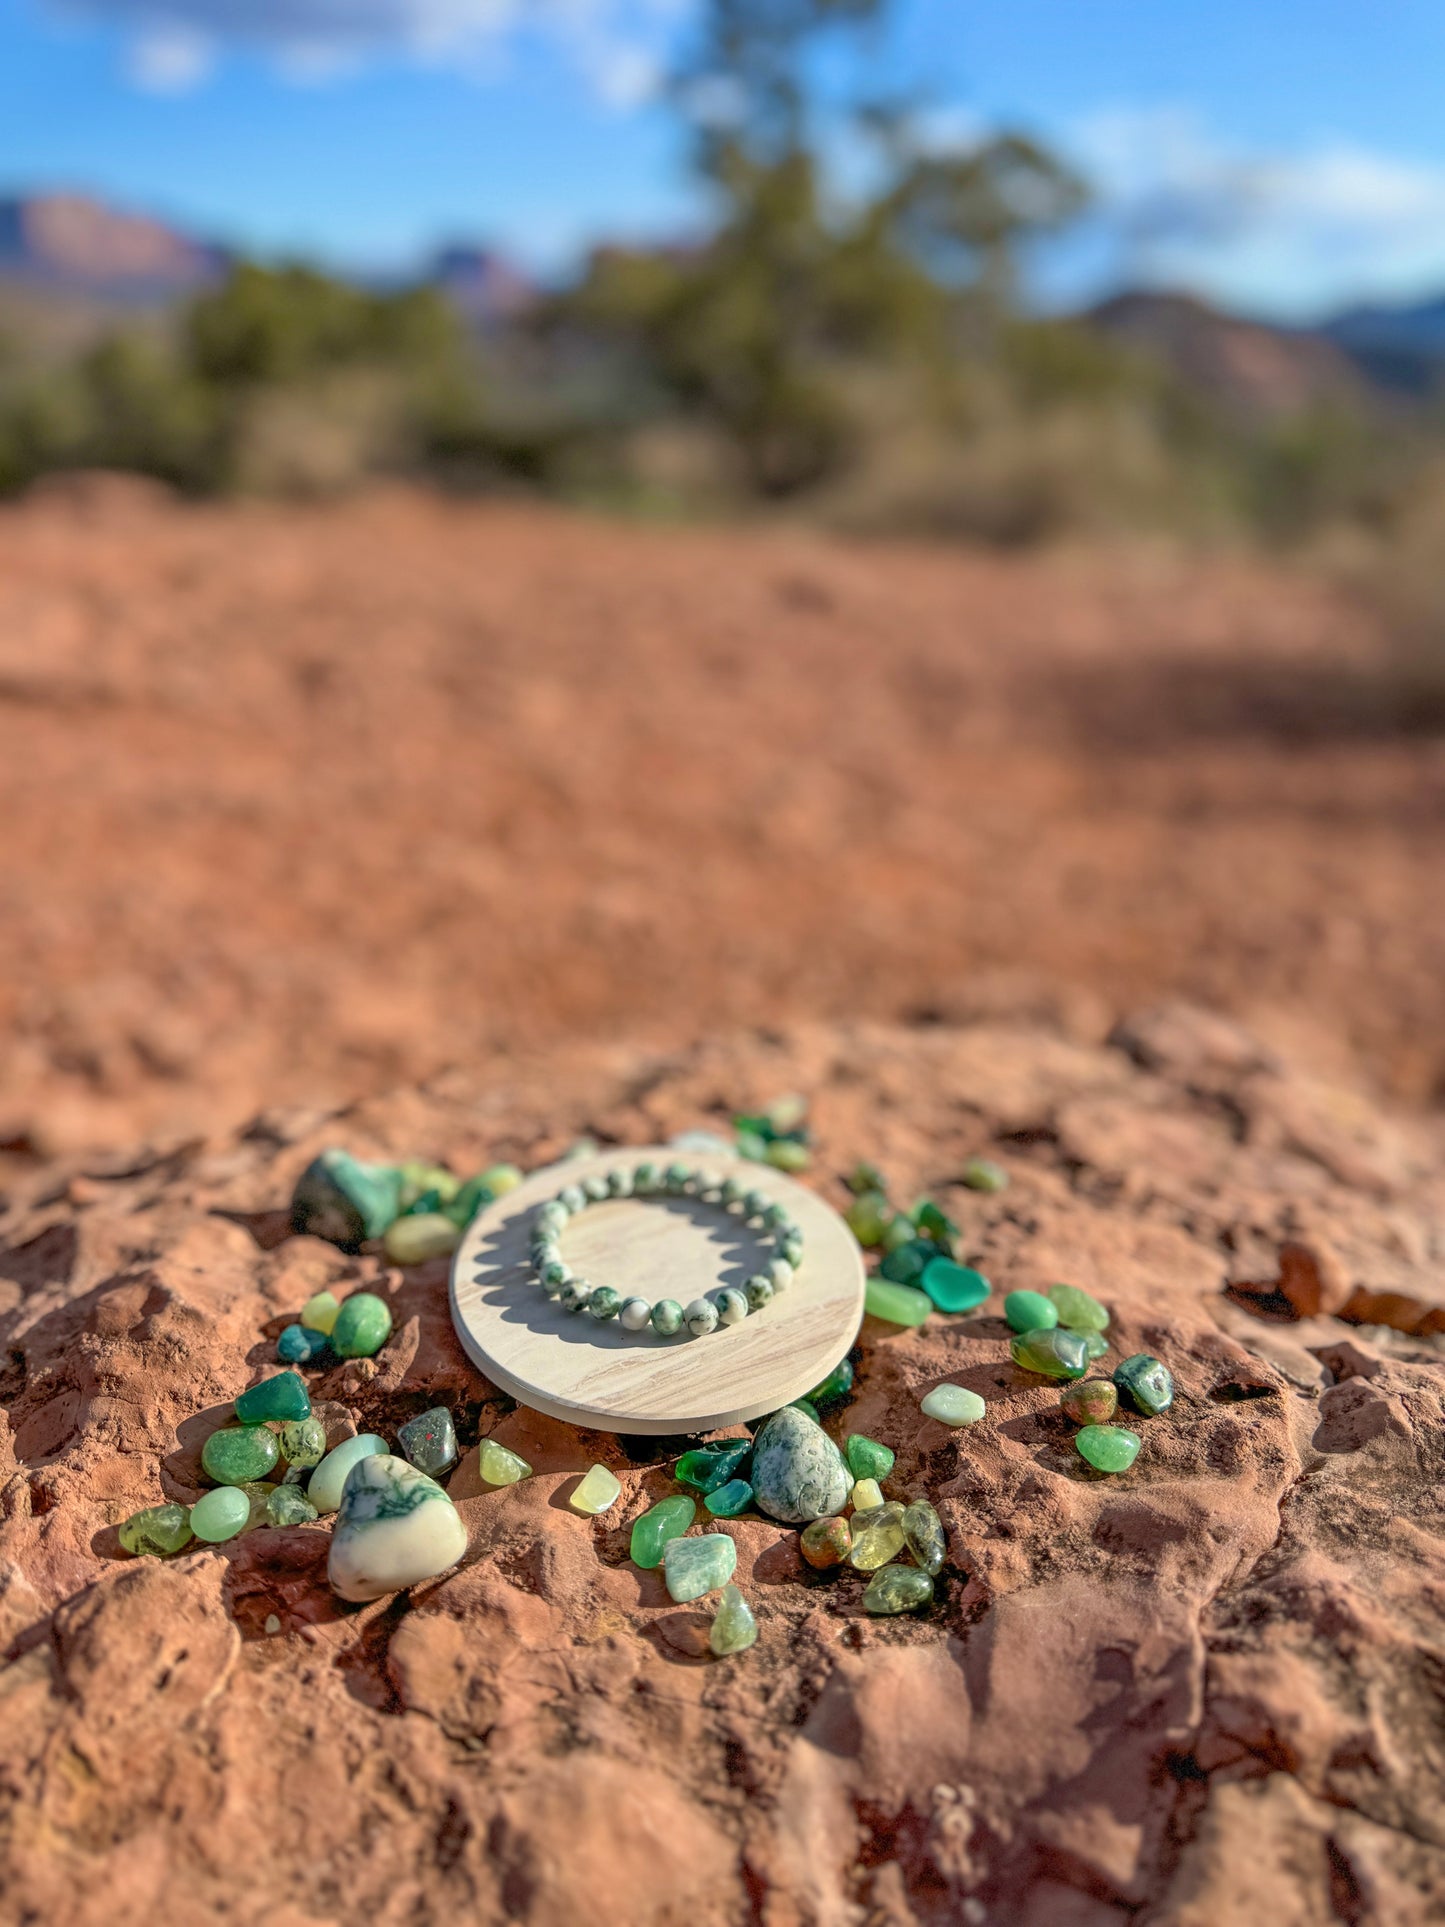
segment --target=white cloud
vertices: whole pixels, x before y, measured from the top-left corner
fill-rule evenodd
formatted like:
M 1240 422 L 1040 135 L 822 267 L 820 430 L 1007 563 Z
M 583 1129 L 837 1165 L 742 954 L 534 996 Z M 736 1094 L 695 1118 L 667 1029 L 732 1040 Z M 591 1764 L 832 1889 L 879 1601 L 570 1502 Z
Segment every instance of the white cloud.
M 1306 319 L 1345 300 L 1408 298 L 1445 280 L 1445 169 L 1405 160 L 1351 142 L 1331 139 L 1287 155 L 1251 151 L 1220 139 L 1200 117 L 1183 108 L 1119 109 L 1094 116 L 1075 129 L 1068 146 L 1096 185 L 1101 201 L 1100 219 L 1114 234 L 1116 277 L 1139 284 L 1190 288 L 1234 306 L 1289 318 Z
M 126 72 L 133 84 L 144 91 L 159 94 L 183 94 L 191 91 L 204 81 L 212 68 L 214 49 L 208 38 L 184 27 L 160 27 L 141 34 L 128 48 Z

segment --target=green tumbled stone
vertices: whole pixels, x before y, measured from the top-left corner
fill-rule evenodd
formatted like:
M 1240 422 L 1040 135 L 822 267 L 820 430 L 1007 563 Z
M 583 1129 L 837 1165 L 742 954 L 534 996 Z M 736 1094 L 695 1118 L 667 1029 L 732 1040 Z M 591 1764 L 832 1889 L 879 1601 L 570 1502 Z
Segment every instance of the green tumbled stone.
M 736 1568 L 736 1547 L 729 1535 L 708 1534 L 694 1537 L 673 1538 L 665 1548 L 663 1564 L 666 1584 L 670 1596 L 676 1603 L 688 1603 L 728 1583 Z
M 479 1175 L 470 1178 L 463 1183 L 453 1198 L 443 1204 L 444 1213 L 458 1229 L 465 1229 L 482 1208 L 494 1201 L 496 1195 L 483 1176 Z
M 1087 1355 L 1091 1361 L 1103 1356 L 1109 1349 L 1109 1342 L 1101 1332 L 1084 1332 L 1079 1335 L 1084 1338 Z
M 288 1421 L 303 1419 L 311 1415 L 311 1401 L 305 1382 L 293 1371 L 286 1371 L 260 1382 L 237 1397 L 234 1403 L 237 1418 L 245 1425 L 255 1425 L 269 1420 Z
M 968 1161 L 960 1174 L 960 1181 L 970 1189 L 987 1193 L 998 1193 L 1005 1189 L 1010 1181 L 1006 1170 L 994 1161 L 984 1158 L 975 1158 Z
M 1110 1425 L 1091 1424 L 1080 1430 L 1075 1439 L 1076 1447 L 1085 1460 L 1099 1471 L 1107 1473 L 1123 1473 L 1133 1465 L 1140 1448 L 1140 1439 L 1136 1434 L 1124 1428 Z
M 607 1286 L 600 1286 L 593 1291 L 587 1305 L 587 1311 L 592 1317 L 600 1322 L 606 1322 L 616 1317 L 621 1308 L 622 1302 L 621 1296 L 614 1288 Z
M 846 1220 L 858 1243 L 867 1249 L 881 1244 L 894 1215 L 893 1209 L 885 1195 L 878 1191 L 865 1191 L 852 1200 L 846 1214 Z
M 941 1570 L 946 1558 L 947 1546 L 946 1535 L 937 1511 L 927 1499 L 915 1499 L 904 1509 L 902 1524 L 907 1547 L 920 1569 L 934 1576 Z
M 459 1454 L 451 1413 L 445 1407 L 436 1407 L 406 1422 L 398 1429 L 398 1440 L 403 1454 L 408 1461 L 433 1478 L 437 1478 L 456 1464 Z
M 851 1564 L 858 1570 L 872 1571 L 890 1562 L 905 1549 L 906 1540 L 903 1524 L 905 1507 L 895 1502 L 889 1502 L 865 1512 L 855 1512 L 851 1523 L 852 1535 Z
M 273 1488 L 266 1500 L 266 1523 L 274 1527 L 284 1528 L 312 1522 L 319 1516 L 316 1509 L 302 1491 L 294 1485 L 281 1484 Z
M 1015 1332 L 1025 1333 L 1054 1328 L 1060 1323 L 1059 1311 L 1043 1294 L 1028 1290 L 1015 1290 L 1006 1295 L 1003 1305 L 1004 1319 Z
M 809 1523 L 800 1534 L 800 1548 L 804 1559 L 816 1569 L 823 1570 L 837 1566 L 846 1560 L 851 1550 L 852 1540 L 851 1528 L 847 1519 L 839 1516 L 822 1518 Z
M 920 1277 L 921 1286 L 937 1308 L 946 1312 L 957 1313 L 973 1310 L 987 1299 L 991 1292 L 991 1285 L 988 1279 L 976 1270 L 958 1264 L 948 1258 L 938 1257 L 926 1266 Z
M 772 1167 L 792 1174 L 807 1169 L 811 1161 L 811 1154 L 807 1145 L 796 1140 L 784 1138 L 773 1141 L 766 1147 L 765 1160 Z
M 793 1408 L 801 1411 L 816 1424 L 821 1424 L 820 1413 L 809 1398 L 801 1398 L 791 1402 Z
M 239 1487 L 251 1481 L 262 1479 L 277 1463 L 280 1455 L 277 1436 L 265 1426 L 226 1427 L 212 1434 L 206 1441 L 201 1454 L 202 1464 L 208 1476 L 218 1484 Z
M 384 1299 L 372 1293 L 360 1292 L 349 1296 L 343 1302 L 331 1334 L 332 1347 L 341 1358 L 372 1357 L 388 1339 L 392 1329 L 392 1315 Z
M 297 1233 L 317 1236 L 345 1249 L 355 1250 L 364 1240 L 381 1236 L 401 1209 L 401 1172 L 394 1166 L 364 1162 L 337 1148 L 322 1153 L 299 1177 L 292 1196 L 291 1225 Z
M 823 1406 L 845 1397 L 851 1392 L 855 1378 L 854 1368 L 849 1358 L 844 1358 L 825 1379 L 807 1393 L 806 1397 L 816 1405 Z
M 278 1436 L 281 1457 L 288 1465 L 305 1468 L 319 1464 L 326 1451 L 326 1434 L 324 1424 L 317 1418 L 313 1416 L 281 1424 Z
M 872 1615 L 891 1615 L 921 1608 L 931 1604 L 934 1596 L 934 1581 L 928 1573 L 914 1568 L 891 1565 L 876 1572 L 862 1596 L 863 1608 Z
M 941 1210 L 932 1200 L 925 1199 L 916 1204 L 911 1215 L 920 1232 L 947 1255 L 952 1255 L 954 1245 L 960 1234 L 958 1225 Z
M 340 1308 L 340 1302 L 330 1290 L 322 1290 L 308 1299 L 300 1314 L 300 1322 L 303 1327 L 329 1337 Z
M 888 1252 L 879 1268 L 879 1276 L 893 1283 L 911 1285 L 918 1283 L 926 1267 L 936 1261 L 939 1255 L 939 1248 L 932 1240 L 915 1237 Z
M 749 1476 L 759 1510 L 782 1523 L 802 1525 L 815 1518 L 834 1515 L 842 1510 L 854 1480 L 836 1444 L 820 1426 L 792 1405 L 772 1414 L 760 1427 L 755 1442 Z
M 460 1187 L 460 1180 L 445 1167 L 424 1162 L 406 1162 L 399 1166 L 400 1186 L 400 1211 L 405 1212 L 414 1209 L 421 1200 L 433 1194 L 444 1203 L 454 1198 Z
M 1023 1369 L 1051 1377 L 1075 1379 L 1083 1377 L 1090 1362 L 1083 1336 L 1056 1327 L 1031 1330 L 1014 1336 L 1010 1345 L 1011 1357 Z
M 920 1408 L 924 1415 L 952 1427 L 959 1427 L 975 1423 L 984 1417 L 986 1409 L 985 1402 L 979 1394 L 967 1388 L 947 1383 L 934 1387 L 920 1402 Z
M 1097 1426 L 1107 1424 L 1116 1414 L 1118 1403 L 1117 1389 L 1112 1381 L 1103 1379 L 1085 1379 L 1066 1387 L 1060 1394 L 1060 1404 L 1067 1416 L 1076 1424 Z
M 674 1476 L 681 1482 L 704 1494 L 713 1492 L 732 1480 L 746 1463 L 755 1447 L 752 1439 L 726 1439 L 691 1450 L 680 1457 L 674 1468 Z
M 887 1181 L 879 1168 L 870 1162 L 860 1161 L 846 1179 L 847 1188 L 857 1196 L 870 1192 L 886 1195 L 888 1188 Z
M 277 1484 L 267 1481 L 249 1481 L 238 1489 L 246 1495 L 248 1502 L 248 1518 L 243 1530 L 249 1531 L 268 1523 L 268 1506 L 271 1496 L 280 1488 Z
M 709 1646 L 714 1656 L 725 1656 L 751 1648 L 758 1638 L 758 1627 L 754 1614 L 736 1585 L 729 1582 L 725 1587 L 709 1635 Z
M 1157 1415 L 1169 1407 L 1175 1395 L 1172 1376 L 1165 1365 L 1153 1355 L 1137 1354 L 1123 1361 L 1114 1371 L 1113 1378 L 1123 1397 L 1144 1415 Z
M 478 1449 L 478 1473 L 483 1482 L 494 1487 L 506 1487 L 532 1475 L 532 1466 L 517 1453 L 493 1439 L 488 1438 L 480 1442 Z
M 885 1479 L 892 1470 L 895 1462 L 895 1454 L 890 1448 L 863 1435 L 848 1436 L 844 1449 L 845 1457 L 855 1479 Z
M 743 1479 L 732 1479 L 722 1486 L 707 1493 L 704 1498 L 705 1509 L 713 1516 L 727 1518 L 738 1517 L 752 1505 L 754 1498 L 753 1489 L 750 1483 Z
M 588 1515 L 596 1515 L 606 1510 L 621 1496 L 621 1484 L 609 1469 L 599 1464 L 594 1464 L 582 1478 L 567 1501 L 575 1510 Z
M 881 1243 L 885 1253 L 890 1253 L 915 1241 L 916 1228 L 906 1212 L 895 1212 L 884 1233 Z
M 650 1322 L 653 1330 L 662 1336 L 669 1337 L 675 1335 L 681 1330 L 684 1316 L 683 1309 L 679 1301 L 664 1299 L 655 1303 L 652 1308 Z
M 865 1291 L 865 1310 L 868 1314 L 886 1322 L 906 1327 L 915 1327 L 922 1324 L 933 1309 L 932 1302 L 925 1292 L 875 1276 L 868 1279 Z
M 461 1239 L 461 1228 L 452 1217 L 441 1211 L 426 1211 L 398 1218 L 386 1231 L 383 1241 L 386 1256 L 392 1263 L 403 1266 L 415 1266 L 453 1253 Z
M 132 1555 L 169 1556 L 190 1543 L 193 1537 L 188 1508 L 176 1503 L 165 1503 L 136 1511 L 117 1528 L 121 1546 Z
M 277 1338 L 277 1356 L 280 1361 L 287 1364 L 309 1363 L 328 1350 L 329 1342 L 327 1335 L 297 1323 L 285 1328 Z
M 238 1487 L 226 1485 L 205 1494 L 191 1509 L 190 1524 L 196 1538 L 209 1543 L 221 1543 L 236 1537 L 249 1523 L 251 1507 L 248 1495 Z
M 633 1563 L 643 1569 L 653 1570 L 661 1565 L 666 1547 L 671 1540 L 683 1536 L 693 1524 L 696 1514 L 696 1503 L 685 1494 L 673 1494 L 658 1502 L 634 1522 L 631 1533 L 630 1554 Z
M 1047 1289 L 1046 1296 L 1057 1310 L 1059 1323 L 1074 1331 L 1100 1333 L 1108 1329 L 1109 1314 L 1105 1306 L 1090 1294 L 1080 1288 L 1064 1284 L 1054 1284 Z

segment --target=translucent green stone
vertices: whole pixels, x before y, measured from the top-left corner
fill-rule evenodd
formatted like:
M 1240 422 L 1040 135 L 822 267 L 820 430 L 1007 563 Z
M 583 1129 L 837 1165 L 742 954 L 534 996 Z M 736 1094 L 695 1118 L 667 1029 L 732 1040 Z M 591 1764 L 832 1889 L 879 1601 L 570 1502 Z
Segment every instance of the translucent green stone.
M 1134 1463 L 1140 1448 L 1140 1438 L 1125 1428 L 1109 1425 L 1090 1424 L 1077 1433 L 1075 1440 L 1076 1447 L 1085 1460 L 1102 1473 L 1125 1473 Z
M 311 1401 L 305 1382 L 293 1371 L 286 1371 L 262 1381 L 241 1394 L 234 1402 L 236 1415 L 243 1424 L 254 1425 L 270 1420 L 289 1421 L 303 1419 L 311 1415 Z
M 280 1455 L 278 1441 L 274 1432 L 263 1426 L 241 1426 L 224 1428 L 212 1434 L 206 1441 L 201 1454 L 202 1464 L 208 1476 L 220 1485 L 239 1486 L 262 1478 L 276 1466 Z
M 606 1322 L 616 1317 L 621 1308 L 622 1301 L 621 1296 L 613 1287 L 601 1286 L 593 1291 L 587 1305 L 588 1314 L 600 1322 Z
M 1027 1290 L 1019 1290 L 1007 1293 L 1003 1305 L 1004 1319 L 1015 1332 L 1024 1333 L 1054 1328 L 1060 1323 L 1059 1312 L 1050 1300 L 1040 1293 Z
M 196 1538 L 209 1543 L 221 1543 L 237 1536 L 249 1523 L 251 1507 L 248 1495 L 239 1487 L 225 1485 L 205 1494 L 191 1509 L 190 1525 Z
M 520 1455 L 491 1438 L 481 1441 L 478 1450 L 478 1472 L 482 1481 L 494 1487 L 502 1487 L 514 1484 L 531 1475 L 533 1468 Z
M 274 1527 L 288 1527 L 313 1522 L 319 1515 L 302 1490 L 293 1485 L 282 1484 L 274 1487 L 266 1500 L 266 1523 Z
M 329 1337 L 340 1308 L 340 1302 L 330 1290 L 324 1290 L 313 1295 L 302 1308 L 299 1321 L 303 1327 Z
M 520 1168 L 514 1164 L 504 1162 L 493 1165 L 481 1172 L 473 1182 L 486 1189 L 494 1199 L 512 1192 L 523 1182 L 524 1174 Z
M 386 1255 L 395 1265 L 412 1266 L 451 1254 L 460 1242 L 461 1229 L 451 1216 L 439 1210 L 400 1217 L 386 1230 L 383 1242 Z M 355 1294 L 343 1304 L 342 1317 L 347 1305 L 354 1301 Z M 362 1356 L 370 1353 L 352 1353 L 347 1355 Z
M 895 1462 L 895 1454 L 890 1448 L 863 1435 L 848 1436 L 844 1449 L 845 1457 L 855 1479 L 870 1478 L 880 1480 L 885 1479 L 892 1470 Z
M 380 1237 L 401 1209 L 401 1172 L 396 1166 L 364 1162 L 339 1149 L 326 1150 L 302 1173 L 293 1192 L 291 1212 L 292 1228 L 299 1234 L 311 1234 L 354 1251 L 364 1240 Z
M 326 1451 L 326 1434 L 324 1424 L 317 1418 L 312 1416 L 282 1424 L 279 1429 L 278 1438 L 281 1458 L 289 1465 L 306 1468 L 319 1464 Z
M 332 1347 L 341 1358 L 372 1357 L 388 1339 L 392 1329 L 392 1315 L 386 1302 L 375 1294 L 361 1292 L 352 1294 L 343 1301 L 331 1334 Z
M 807 1145 L 791 1138 L 781 1138 L 767 1145 L 765 1153 L 765 1161 L 775 1168 L 791 1173 L 800 1172 L 808 1168 L 812 1157 Z
M 922 1233 L 947 1255 L 952 1255 L 954 1245 L 960 1234 L 959 1226 L 940 1209 L 932 1200 L 924 1199 L 915 1205 L 912 1215 L 915 1224 Z
M 865 1309 L 867 1313 L 886 1322 L 908 1327 L 920 1326 L 932 1311 L 932 1302 L 924 1292 L 874 1276 L 868 1279 L 865 1291 Z
M 930 1605 L 934 1596 L 934 1581 L 928 1573 L 911 1567 L 889 1566 L 877 1572 L 863 1592 L 862 1603 L 867 1612 L 877 1615 L 893 1615 Z
M 1114 1371 L 1113 1379 L 1123 1398 L 1144 1415 L 1157 1415 L 1169 1407 L 1174 1397 L 1174 1383 L 1168 1368 L 1157 1358 L 1147 1354 L 1137 1354 L 1123 1361 Z
M 932 1240 L 913 1237 L 907 1242 L 889 1251 L 879 1267 L 879 1276 L 893 1283 L 911 1285 L 919 1282 L 925 1269 L 940 1256 L 938 1247 Z
M 268 1522 L 267 1508 L 271 1496 L 280 1488 L 274 1483 L 266 1481 L 249 1481 L 239 1489 L 248 1497 L 248 1518 L 244 1530 L 249 1531 Z
M 1080 1334 L 1084 1339 L 1087 1355 L 1091 1362 L 1104 1355 L 1109 1349 L 1109 1342 L 1102 1333 L 1094 1332 L 1085 1332 Z
M 886 1253 L 890 1253 L 914 1241 L 916 1228 L 906 1212 L 895 1212 L 883 1236 L 882 1247 Z
M 736 1547 L 729 1535 L 707 1534 L 698 1536 L 673 1538 L 666 1546 L 663 1560 L 665 1580 L 670 1597 L 677 1603 L 688 1603 L 728 1583 L 736 1568 Z
M 998 1193 L 1005 1189 L 1010 1181 L 1007 1171 L 994 1161 L 984 1158 L 973 1158 L 966 1163 L 960 1175 L 961 1182 L 972 1190 L 988 1193 Z
M 280 1361 L 287 1364 L 309 1363 L 330 1348 L 326 1334 L 308 1328 L 298 1323 L 284 1328 L 277 1340 L 277 1356 Z
M 674 1474 L 678 1481 L 706 1494 L 718 1489 L 733 1479 L 748 1460 L 754 1448 L 752 1439 L 726 1439 L 696 1448 L 682 1455 L 676 1463 Z
M 1094 1296 L 1079 1288 L 1065 1284 L 1054 1284 L 1047 1289 L 1046 1295 L 1057 1311 L 1059 1323 L 1074 1331 L 1103 1333 L 1109 1326 L 1109 1312 Z
M 457 1463 L 458 1451 L 454 1426 L 450 1412 L 445 1407 L 436 1407 L 406 1422 L 398 1429 L 398 1439 L 402 1452 L 408 1461 L 433 1478 L 437 1478 Z
M 907 1547 L 919 1567 L 928 1574 L 935 1575 L 941 1570 L 946 1558 L 947 1540 L 940 1518 L 932 1504 L 925 1499 L 915 1499 L 904 1509 L 902 1525 Z
M 1056 1328 L 1025 1331 L 1012 1337 L 1010 1349 L 1014 1362 L 1026 1370 L 1057 1378 L 1082 1378 L 1090 1363 L 1082 1336 Z
M 803 1412 L 806 1417 L 816 1424 L 821 1424 L 820 1413 L 809 1398 L 801 1398 L 791 1402 L 793 1408 Z
M 752 1485 L 743 1479 L 732 1479 L 722 1486 L 706 1494 L 703 1501 L 706 1509 L 712 1516 L 728 1518 L 740 1516 L 752 1505 L 754 1497 Z
M 945 1257 L 937 1257 L 923 1269 L 920 1280 L 921 1286 L 937 1308 L 946 1312 L 957 1313 L 973 1310 L 990 1296 L 991 1284 L 985 1276 L 974 1269 L 960 1265 Z
M 854 1368 L 849 1358 L 844 1358 L 824 1380 L 806 1395 L 809 1401 L 818 1406 L 824 1406 L 845 1397 L 851 1392 L 855 1378 Z
M 170 1556 L 191 1542 L 193 1536 L 188 1507 L 175 1503 L 164 1503 L 135 1512 L 118 1527 L 118 1537 L 123 1548 L 132 1555 Z
M 1114 1416 L 1118 1405 L 1117 1389 L 1109 1379 L 1086 1379 L 1066 1386 L 1060 1394 L 1060 1404 L 1067 1416 L 1076 1424 L 1094 1426 L 1106 1425 Z
M 804 1528 L 800 1536 L 800 1548 L 805 1561 L 816 1569 L 822 1570 L 837 1566 L 847 1560 L 852 1544 L 851 1529 L 847 1520 L 841 1517 L 828 1517 L 813 1521 Z
M 724 1656 L 746 1650 L 757 1642 L 758 1628 L 754 1614 L 736 1585 L 729 1582 L 725 1587 L 709 1635 L 710 1649 L 715 1656 Z
M 867 1478 L 858 1480 L 853 1484 L 849 1497 L 849 1503 L 855 1512 L 865 1512 L 883 1505 L 886 1501 L 881 1485 L 876 1479 Z
M 683 1309 L 679 1301 L 664 1299 L 653 1304 L 650 1321 L 652 1329 L 660 1335 L 669 1337 L 677 1334 L 681 1329 L 683 1321 Z
M 667 1544 L 673 1539 L 684 1535 L 695 1521 L 696 1502 L 685 1494 L 675 1494 L 664 1498 L 639 1517 L 633 1524 L 630 1545 L 630 1555 L 634 1564 L 646 1570 L 653 1570 L 661 1565 Z
M 924 1415 L 952 1427 L 959 1427 L 975 1423 L 984 1417 L 986 1409 L 985 1402 L 980 1395 L 969 1389 L 948 1383 L 933 1388 L 921 1401 L 920 1408 Z
M 847 1222 L 859 1244 L 866 1248 L 872 1248 L 881 1244 L 894 1215 L 893 1209 L 885 1195 L 878 1191 L 866 1191 L 852 1199 L 846 1214 Z
M 579 1512 L 590 1515 L 600 1514 L 615 1503 L 621 1492 L 620 1483 L 607 1467 L 595 1463 L 583 1477 L 569 1498 L 568 1503 Z
M 894 1501 L 853 1516 L 850 1562 L 857 1570 L 871 1571 L 892 1561 L 905 1549 L 906 1539 L 903 1527 L 904 1507 Z

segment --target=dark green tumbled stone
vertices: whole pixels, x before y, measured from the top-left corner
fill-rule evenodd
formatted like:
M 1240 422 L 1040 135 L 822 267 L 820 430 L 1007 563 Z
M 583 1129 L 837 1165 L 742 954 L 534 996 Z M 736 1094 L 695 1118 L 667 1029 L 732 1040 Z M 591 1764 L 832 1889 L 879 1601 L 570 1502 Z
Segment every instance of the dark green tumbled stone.
M 305 1382 L 293 1371 L 287 1371 L 260 1382 L 237 1397 L 235 1401 L 236 1416 L 244 1425 L 255 1425 L 270 1420 L 288 1421 L 308 1418 L 311 1414 L 311 1401 Z
M 715 1517 L 730 1518 L 740 1516 L 752 1505 L 754 1497 L 752 1485 L 744 1479 L 734 1478 L 722 1486 L 705 1494 L 704 1505 L 707 1511 Z
M 739 1474 L 755 1448 L 752 1439 L 727 1439 L 693 1449 L 680 1457 L 675 1466 L 675 1476 L 680 1482 L 705 1494 L 715 1491 Z
M 892 1471 L 895 1461 L 895 1454 L 890 1448 L 863 1435 L 850 1435 L 845 1443 L 844 1455 L 855 1480 L 869 1478 L 881 1481 Z
M 184 1548 L 193 1538 L 188 1507 L 175 1503 L 165 1503 L 138 1511 L 121 1523 L 117 1530 L 121 1546 L 132 1555 L 168 1556 Z
M 280 1454 L 276 1434 L 265 1426 L 239 1426 L 224 1428 L 214 1433 L 206 1440 L 201 1457 L 204 1470 L 218 1485 L 242 1486 L 263 1479 L 277 1464 Z
M 823 1406 L 847 1396 L 852 1389 L 855 1377 L 854 1367 L 849 1359 L 845 1357 L 822 1382 L 805 1395 L 815 1406 Z
M 1056 1326 L 1060 1323 L 1058 1310 L 1043 1294 L 1027 1290 L 1016 1290 L 1007 1294 L 1003 1303 L 1003 1312 L 1006 1321 L 1015 1332 L 1024 1333 L 1048 1329 Z
M 1123 1397 L 1144 1415 L 1158 1415 L 1169 1407 L 1174 1397 L 1174 1384 L 1168 1368 L 1157 1358 L 1147 1354 L 1137 1354 L 1123 1361 L 1114 1371 L 1113 1378 Z
M 915 1206 L 912 1215 L 917 1228 L 922 1233 L 947 1255 L 952 1255 L 953 1247 L 959 1235 L 959 1227 L 932 1200 L 924 1199 Z
M 1073 1379 L 1082 1378 L 1088 1369 L 1089 1359 L 1083 1336 L 1056 1327 L 1015 1334 L 1009 1348 L 1014 1362 L 1023 1369 L 1051 1377 Z
M 945 1257 L 936 1257 L 922 1272 L 919 1283 L 937 1308 L 945 1312 L 956 1313 L 973 1310 L 990 1296 L 991 1286 L 987 1278 L 974 1269 L 960 1265 Z
M 291 1210 L 292 1229 L 298 1233 L 314 1235 L 348 1250 L 355 1250 L 364 1240 L 381 1236 L 400 1211 L 402 1178 L 398 1167 L 361 1161 L 339 1148 L 324 1152 L 303 1171 L 294 1189 Z
M 432 1478 L 439 1478 L 457 1462 L 459 1456 L 453 1420 L 447 1407 L 436 1407 L 406 1422 L 398 1429 L 398 1441 L 407 1460 Z
M 913 1285 L 919 1282 L 926 1267 L 939 1257 L 939 1248 L 932 1240 L 913 1237 L 906 1242 L 889 1251 L 879 1266 L 879 1275 L 893 1283 Z
M 329 1336 L 296 1323 L 284 1329 L 277 1339 L 277 1356 L 283 1363 L 292 1364 L 310 1362 L 329 1349 Z

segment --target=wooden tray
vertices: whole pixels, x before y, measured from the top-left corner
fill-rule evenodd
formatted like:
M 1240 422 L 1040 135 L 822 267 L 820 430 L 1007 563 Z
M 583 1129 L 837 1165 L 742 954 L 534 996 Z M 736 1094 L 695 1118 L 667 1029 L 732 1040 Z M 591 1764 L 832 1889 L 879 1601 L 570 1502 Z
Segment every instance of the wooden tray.
M 819 1383 L 850 1349 L 862 1320 L 865 1275 L 861 1252 L 843 1219 L 817 1195 L 770 1168 L 732 1157 L 686 1154 L 663 1147 L 630 1147 L 573 1158 L 535 1173 L 473 1220 L 455 1256 L 451 1276 L 451 1314 L 464 1350 L 488 1380 L 527 1406 L 574 1424 L 628 1434 L 691 1434 L 748 1420 L 778 1409 Z M 804 1232 L 804 1260 L 795 1280 L 762 1311 L 702 1338 L 664 1338 L 565 1311 L 531 1282 L 527 1262 L 531 1212 L 569 1182 L 647 1160 L 662 1165 L 678 1160 L 724 1175 L 731 1173 L 787 1208 Z M 773 1254 L 756 1233 L 724 1210 L 695 1199 L 658 1196 L 596 1203 L 569 1223 L 562 1240 L 567 1261 L 591 1282 L 655 1301 L 666 1296 L 685 1304 L 723 1284 L 740 1284 Z

